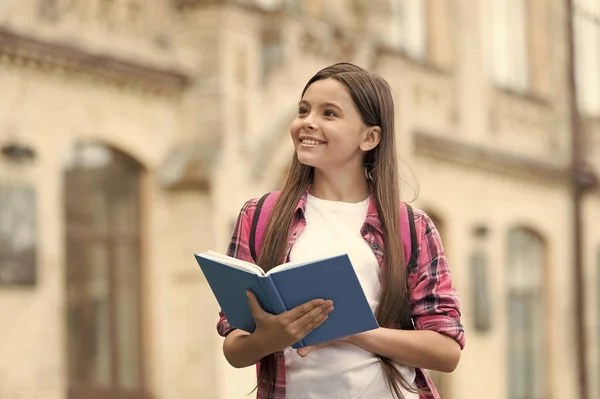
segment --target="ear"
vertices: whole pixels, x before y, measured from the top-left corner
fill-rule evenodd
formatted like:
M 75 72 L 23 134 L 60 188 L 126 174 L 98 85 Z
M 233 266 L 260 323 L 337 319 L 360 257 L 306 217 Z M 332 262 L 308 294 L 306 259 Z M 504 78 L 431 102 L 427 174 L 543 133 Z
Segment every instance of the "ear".
M 366 128 L 363 134 L 363 139 L 360 145 L 360 149 L 365 152 L 367 152 L 373 149 L 379 145 L 381 136 L 381 130 L 379 126 L 375 126 Z

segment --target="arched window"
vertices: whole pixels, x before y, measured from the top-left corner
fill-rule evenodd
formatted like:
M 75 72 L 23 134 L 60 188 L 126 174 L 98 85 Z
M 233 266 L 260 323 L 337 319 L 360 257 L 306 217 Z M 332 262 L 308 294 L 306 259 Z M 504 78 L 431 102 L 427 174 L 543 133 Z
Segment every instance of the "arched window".
M 65 192 L 66 258 L 66 316 L 69 399 L 97 398 L 143 398 L 143 383 L 141 323 L 140 244 L 140 184 L 141 166 L 131 158 L 100 143 L 87 142 L 77 144 L 68 155 L 64 168 Z
M 543 282 L 544 278 L 545 250 L 544 244 L 538 235 L 526 229 L 518 228 L 510 231 L 508 235 L 507 272 L 507 304 L 508 360 L 507 368 L 509 399 L 540 399 L 545 397 L 545 314 Z

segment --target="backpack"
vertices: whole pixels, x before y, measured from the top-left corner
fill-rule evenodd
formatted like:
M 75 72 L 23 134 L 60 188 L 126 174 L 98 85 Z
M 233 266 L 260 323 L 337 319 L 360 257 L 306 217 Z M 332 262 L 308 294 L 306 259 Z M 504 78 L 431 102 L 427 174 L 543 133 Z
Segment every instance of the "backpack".
M 280 194 L 280 190 L 262 195 L 258 202 L 253 217 L 250 231 L 249 244 L 251 255 L 255 263 L 258 261 L 258 253 L 260 250 L 264 233 L 271 210 Z M 407 269 L 409 273 L 417 268 L 417 259 L 418 241 L 415 227 L 413 210 L 411 206 L 401 202 L 400 217 L 401 215 L 401 234 L 404 253 L 407 260 Z M 404 322 L 402 326 L 403 329 L 414 329 L 414 323 L 412 319 Z

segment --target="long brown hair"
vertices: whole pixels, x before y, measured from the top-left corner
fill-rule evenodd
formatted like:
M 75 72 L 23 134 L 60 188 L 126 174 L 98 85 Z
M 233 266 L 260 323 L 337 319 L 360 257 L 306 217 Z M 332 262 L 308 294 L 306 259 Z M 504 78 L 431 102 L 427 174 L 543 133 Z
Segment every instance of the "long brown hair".
M 381 283 L 380 302 L 376 312 L 376 317 L 381 327 L 396 328 L 406 328 L 409 318 L 407 275 L 401 237 L 399 183 L 394 124 L 394 105 L 390 87 L 384 79 L 353 64 L 340 63 L 322 69 L 309 80 L 302 92 L 302 98 L 311 84 L 322 79 L 334 79 L 343 84 L 350 95 L 366 126 L 379 126 L 381 130 L 380 144 L 365 155 L 364 167 L 370 190 L 375 200 L 383 231 L 384 243 L 384 266 L 380 278 Z M 290 170 L 280 196 L 273 207 L 266 227 L 264 239 L 257 263 L 266 271 L 284 262 L 287 256 L 289 234 L 292 224 L 296 207 L 303 194 L 313 178 L 313 168 L 300 163 L 295 153 Z M 389 388 L 396 398 L 403 399 L 400 386 L 409 391 L 416 392 L 407 382 L 391 360 L 378 355 Z M 267 390 L 270 398 L 274 391 L 278 353 L 269 355 L 261 360 L 258 385 Z

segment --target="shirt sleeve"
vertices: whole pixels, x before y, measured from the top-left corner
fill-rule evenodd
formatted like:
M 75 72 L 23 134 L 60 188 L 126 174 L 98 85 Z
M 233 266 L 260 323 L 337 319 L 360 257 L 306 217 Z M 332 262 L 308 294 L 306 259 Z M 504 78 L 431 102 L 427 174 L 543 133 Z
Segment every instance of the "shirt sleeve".
M 432 221 L 423 211 L 415 210 L 415 224 L 419 245 L 418 268 L 411 273 L 409 278 L 411 314 L 417 330 L 432 330 L 455 339 L 462 349 L 465 345 L 465 339 L 464 328 L 460 320 L 461 315 L 460 308 L 460 297 L 453 287 L 451 273 L 446 258 L 439 233 Z
M 256 209 L 257 199 L 253 199 L 246 202 L 240 211 L 237 219 L 234 228 L 227 251 L 227 255 L 235 258 L 249 262 L 254 263 L 251 254 L 249 244 L 249 237 L 252 219 L 255 209 Z M 217 323 L 217 332 L 224 337 L 228 335 L 233 329 L 229 324 L 226 317 L 221 310 L 219 313 L 219 319 Z

